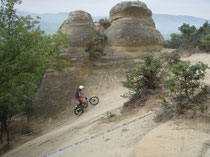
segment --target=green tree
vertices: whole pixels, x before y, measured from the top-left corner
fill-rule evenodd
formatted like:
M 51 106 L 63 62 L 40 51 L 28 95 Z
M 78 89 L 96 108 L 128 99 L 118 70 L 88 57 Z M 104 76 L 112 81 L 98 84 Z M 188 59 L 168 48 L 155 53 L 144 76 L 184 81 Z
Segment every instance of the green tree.
M 182 38 L 181 35 L 173 33 L 173 34 L 170 35 L 171 39 L 170 40 L 166 40 L 164 46 L 168 48 L 175 48 L 175 49 L 179 48 L 182 42 Z
M 190 26 L 189 24 L 185 24 L 185 22 L 181 27 L 177 28 L 181 31 L 182 34 L 188 35 L 194 33 L 196 31 L 196 27 L 194 26 Z
M 181 32 L 181 34 L 171 34 L 171 39 L 166 41 L 164 46 L 168 48 L 180 48 L 189 49 L 198 48 L 203 50 L 210 51 L 210 36 L 209 38 L 210 30 L 210 25 L 207 20 L 198 30 L 195 26 L 191 26 L 188 24 L 183 24 L 183 25 L 179 27 L 179 29 Z
M 187 49 L 190 49 L 195 48 L 195 44 L 196 40 L 195 36 L 196 28 L 195 26 L 190 26 L 189 24 L 185 24 L 185 23 L 180 27 L 179 28 L 180 32 L 181 30 L 181 38 L 182 38 L 180 47 Z
M 201 48 L 202 46 L 206 51 L 210 52 L 210 34 L 205 35 L 201 36 L 199 41 L 200 41 Z
M 207 20 L 201 27 L 197 30 L 196 35 L 198 38 L 203 35 L 206 35 L 210 33 L 210 25 Z
M 0 11 L 0 79 L 0 111 L 1 133 L 1 144 L 3 131 L 7 131 L 7 143 L 9 143 L 9 136 L 8 125 L 12 117 L 17 114 L 23 112 L 30 112 L 30 106 L 35 95 L 36 91 L 40 84 L 45 71 L 49 65 L 49 60 L 53 57 L 58 56 L 61 51 L 62 50 L 67 47 L 67 37 L 60 32 L 54 35 L 47 35 L 37 26 L 38 22 L 34 20 L 29 16 L 25 17 L 17 16 L 16 11 L 14 8 L 16 4 L 20 4 L 22 0 L 1 0 Z
M 210 51 L 210 24 L 207 22 L 206 22 L 202 25 L 204 26 L 202 26 L 198 29 L 196 33 L 197 43 L 196 43 L 199 48 L 207 51 Z

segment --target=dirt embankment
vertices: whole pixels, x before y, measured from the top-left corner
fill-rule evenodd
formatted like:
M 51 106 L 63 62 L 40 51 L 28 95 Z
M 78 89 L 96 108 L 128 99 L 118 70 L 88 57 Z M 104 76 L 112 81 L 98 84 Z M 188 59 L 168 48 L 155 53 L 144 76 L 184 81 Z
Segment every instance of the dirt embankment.
M 144 137 L 143 137 L 135 147 L 133 153 L 129 156 L 132 157 L 156 157 L 154 156 L 167 157 L 169 156 L 174 157 L 209 157 L 210 149 L 210 126 L 208 122 L 204 122 L 196 120 L 193 120 L 180 119 L 176 120 L 170 121 L 159 126 L 151 131 Z

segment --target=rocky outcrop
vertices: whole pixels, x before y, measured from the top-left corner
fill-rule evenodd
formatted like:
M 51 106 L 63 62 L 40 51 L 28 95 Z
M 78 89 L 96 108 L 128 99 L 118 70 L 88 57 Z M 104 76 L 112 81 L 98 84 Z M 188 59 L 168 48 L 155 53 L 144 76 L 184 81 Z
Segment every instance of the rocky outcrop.
M 119 19 L 128 17 L 129 18 L 134 17 L 132 18 L 144 19 L 151 18 L 152 14 L 151 10 L 147 8 L 146 4 L 142 2 L 138 1 L 131 1 L 129 2 L 122 2 L 113 7 L 110 12 L 110 21 L 112 22 Z
M 140 59 L 141 52 L 157 50 L 157 47 L 162 43 L 163 39 L 159 31 L 155 29 L 155 24 L 151 17 L 152 13 L 143 2 L 121 2 L 110 10 L 110 20 L 100 20 L 95 27 L 91 15 L 81 10 L 71 12 L 67 20 L 66 19 L 60 28 L 60 30 L 64 33 L 68 34 L 70 38 L 69 42 L 71 47 L 59 56 L 72 63 L 70 68 L 60 71 L 49 69 L 46 73 L 39 90 L 38 90 L 36 99 L 34 103 L 34 109 L 36 112 L 37 117 L 41 117 L 45 118 L 52 117 L 56 117 L 59 113 L 63 113 L 69 107 L 72 115 L 73 106 L 78 103 L 74 98 L 75 91 L 80 84 L 85 85 L 86 89 L 90 90 L 86 93 L 91 95 L 95 94 L 99 96 L 100 91 L 106 87 L 101 87 L 101 85 L 108 85 L 110 80 L 111 85 L 105 88 L 111 88 L 116 81 L 121 79 L 125 76 L 125 72 L 130 68 L 142 63 Z M 98 59 L 94 60 L 94 65 L 90 60 L 89 53 L 85 51 L 91 45 L 92 41 L 96 34 L 96 30 L 99 33 L 105 33 L 108 39 L 104 49 L 106 56 L 100 56 Z M 121 76 L 115 76 L 118 72 Z
M 162 36 L 159 31 L 155 28 L 155 24 L 152 18 L 152 13 L 150 9 L 148 9 L 145 3 L 137 1 L 134 1 L 130 2 L 122 2 L 113 7 L 110 12 L 110 16 L 111 26 L 107 29 L 106 34 L 108 38 L 108 45 L 112 46 L 131 47 L 142 47 L 146 46 L 148 47 L 160 45 L 163 41 L 164 40 Z
M 95 34 L 95 29 L 93 21 L 91 15 L 83 11 L 79 10 L 78 10 L 70 13 L 69 16 L 63 23 L 59 29 L 64 33 L 68 34 L 70 38 L 69 41 L 70 46 L 75 47 L 88 47 L 91 43 Z
M 33 104 L 33 109 L 34 113 L 33 113 L 35 117 L 39 117 L 40 119 L 52 117 L 57 117 L 59 113 L 67 109 L 71 103 L 72 98 L 74 94 L 75 90 L 79 84 L 77 80 L 76 76 L 79 75 L 77 71 L 69 71 L 71 70 L 65 71 L 57 71 L 50 69 L 48 70 L 47 70 L 44 77 L 43 78 L 42 83 L 36 94 L 36 98 Z

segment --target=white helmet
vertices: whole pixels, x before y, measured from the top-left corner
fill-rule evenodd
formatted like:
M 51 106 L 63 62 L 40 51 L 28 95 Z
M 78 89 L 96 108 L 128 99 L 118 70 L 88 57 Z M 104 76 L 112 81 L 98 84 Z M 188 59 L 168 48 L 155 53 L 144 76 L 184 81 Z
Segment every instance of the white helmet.
M 83 89 L 85 87 L 81 85 L 80 84 L 79 89 Z

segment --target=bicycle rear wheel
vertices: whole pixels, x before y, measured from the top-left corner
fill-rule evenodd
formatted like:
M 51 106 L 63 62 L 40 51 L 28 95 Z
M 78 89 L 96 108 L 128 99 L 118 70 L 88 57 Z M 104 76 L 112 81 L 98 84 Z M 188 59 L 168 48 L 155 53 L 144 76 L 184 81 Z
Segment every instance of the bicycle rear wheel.
M 79 106 L 77 106 L 76 108 L 75 106 L 74 113 L 77 115 L 81 115 L 83 113 L 83 109 Z

